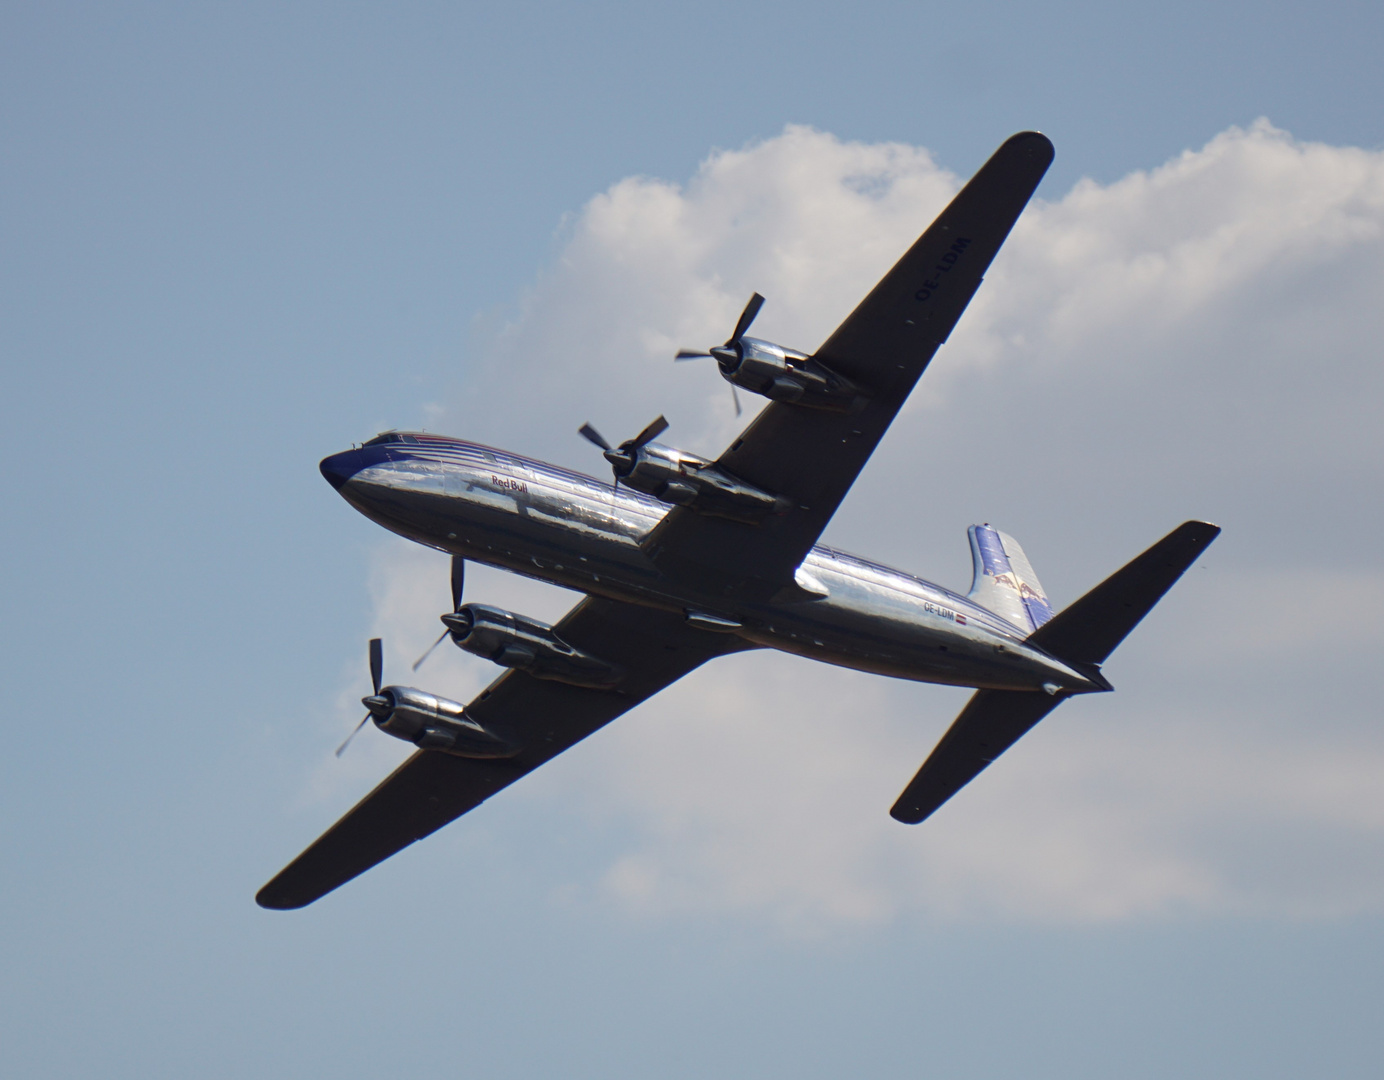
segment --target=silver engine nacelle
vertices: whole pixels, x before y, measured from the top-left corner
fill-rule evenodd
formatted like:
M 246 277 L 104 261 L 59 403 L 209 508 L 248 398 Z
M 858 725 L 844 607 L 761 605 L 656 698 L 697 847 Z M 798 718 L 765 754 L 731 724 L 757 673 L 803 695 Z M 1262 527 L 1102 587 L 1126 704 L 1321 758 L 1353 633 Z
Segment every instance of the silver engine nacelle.
M 783 514 L 793 508 L 792 500 L 771 494 L 737 479 L 707 459 L 656 443 L 649 443 L 638 449 L 632 469 L 620 478 L 622 483 L 668 503 L 685 506 L 699 513 L 753 524 L 770 515 Z
M 411 687 L 389 686 L 363 701 L 380 730 L 424 749 L 441 751 L 462 757 L 478 759 L 502 759 L 516 756 L 522 749 L 522 743 L 484 727 L 471 718 L 462 704 Z
M 561 639 L 548 624 L 498 608 L 479 604 L 464 604 L 455 613 L 443 616 L 443 621 L 450 631 L 453 642 L 461 648 L 506 667 L 522 670 L 535 677 L 596 689 L 608 689 L 617 684 L 623 673 L 620 668 L 574 648 Z
M 745 337 L 733 346 L 724 346 L 711 350 L 725 378 L 740 387 L 774 400 L 836 411 L 851 411 L 864 403 L 858 388 L 846 378 L 835 373 L 809 355 L 764 340 Z

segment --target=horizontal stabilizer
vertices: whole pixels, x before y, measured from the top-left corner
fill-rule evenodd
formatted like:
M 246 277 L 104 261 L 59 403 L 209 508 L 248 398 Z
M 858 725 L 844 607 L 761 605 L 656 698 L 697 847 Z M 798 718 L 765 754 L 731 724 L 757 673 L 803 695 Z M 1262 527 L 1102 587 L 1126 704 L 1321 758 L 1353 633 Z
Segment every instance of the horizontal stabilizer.
M 1191 520 L 1183 524 L 1036 630 L 1027 641 L 1066 663 L 1101 665 L 1221 531 L 1216 525 Z
M 1041 692 L 982 689 L 976 692 L 891 809 L 891 816 L 905 824 L 917 824 L 923 821 L 1064 700 L 1065 694 L 1050 696 Z
M 1027 642 L 1076 667 L 1098 668 L 1218 534 L 1219 527 L 1194 520 L 1179 527 L 1032 633 Z M 1060 692 L 1051 696 L 1042 692 L 981 689 L 970 700 L 891 809 L 893 818 L 909 825 L 922 822 L 1070 695 Z M 1090 671 L 1091 678 L 1103 683 L 1098 670 Z

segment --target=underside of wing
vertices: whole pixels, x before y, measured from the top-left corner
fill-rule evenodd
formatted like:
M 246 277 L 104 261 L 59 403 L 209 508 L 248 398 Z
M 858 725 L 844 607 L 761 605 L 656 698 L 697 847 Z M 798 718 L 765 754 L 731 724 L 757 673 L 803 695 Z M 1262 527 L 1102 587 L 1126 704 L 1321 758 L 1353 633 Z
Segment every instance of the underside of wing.
M 850 412 L 831 412 L 783 402 L 772 402 L 716 463 L 727 472 L 761 490 L 790 499 L 793 509 L 753 526 L 701 515 L 687 508 L 675 508 L 649 539 L 647 549 L 661 570 L 707 588 L 767 597 L 792 580 L 793 571 L 815 543 L 941 343 L 947 339 L 1053 158 L 1052 143 L 1041 134 L 1027 131 L 1005 142 L 903 257 L 821 347 L 814 358 L 858 386 L 864 401 Z
M 565 642 L 619 664 L 626 674 L 616 689 L 599 690 L 539 679 L 519 671 L 509 671 L 467 706 L 467 713 L 484 727 L 513 731 L 525 747 L 517 756 L 502 760 L 478 760 L 430 750 L 418 751 L 262 889 L 255 898 L 262 907 L 278 909 L 302 908 L 417 840 L 431 834 L 711 658 L 746 647 L 740 639 L 693 628 L 680 615 L 599 598 L 584 599 L 556 628 Z

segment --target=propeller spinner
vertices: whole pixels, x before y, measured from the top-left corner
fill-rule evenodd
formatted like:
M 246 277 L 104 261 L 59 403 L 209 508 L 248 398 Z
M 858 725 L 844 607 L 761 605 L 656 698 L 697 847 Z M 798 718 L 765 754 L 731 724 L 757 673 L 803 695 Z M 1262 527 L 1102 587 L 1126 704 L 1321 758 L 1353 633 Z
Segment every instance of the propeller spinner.
M 614 447 L 588 422 L 579 429 L 580 434 L 602 450 L 604 458 L 611 464 L 617 487 L 622 478 L 629 476 L 637 463 L 639 451 L 665 431 L 669 425 L 661 414 L 635 437 Z
M 744 358 L 743 338 L 765 302 L 765 298 L 755 291 L 744 309 L 730 338 L 722 345 L 713 347 L 708 351 L 679 350 L 675 356 L 675 361 L 709 358 L 715 359 L 723 374 L 728 378 L 738 369 Z M 734 382 L 731 387 L 737 418 L 742 411 Z

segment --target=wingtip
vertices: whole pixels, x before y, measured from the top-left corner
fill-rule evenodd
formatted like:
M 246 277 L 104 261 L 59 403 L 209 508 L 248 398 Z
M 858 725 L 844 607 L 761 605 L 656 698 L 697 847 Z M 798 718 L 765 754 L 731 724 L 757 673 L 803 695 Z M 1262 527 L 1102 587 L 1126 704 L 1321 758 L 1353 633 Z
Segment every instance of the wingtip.
M 1055 148 L 1051 140 L 1044 133 L 1034 130 L 1028 130 L 1016 133 L 1006 140 L 1001 149 L 1022 149 L 1032 156 L 1041 157 L 1046 163 L 1050 163 L 1055 155 Z
M 907 804 L 900 798 L 891 808 L 889 812 L 891 817 L 902 824 L 911 825 L 919 825 L 930 816 L 933 810 L 925 810 L 915 804 Z
M 291 899 L 278 890 L 274 888 L 275 882 L 271 881 L 259 890 L 255 897 L 256 904 L 265 910 L 295 910 L 306 906 L 312 900 L 305 900 Z
M 1213 523 L 1196 519 L 1192 519 L 1183 523 L 1177 531 L 1191 539 L 1210 544 L 1222 531 L 1221 527 Z

